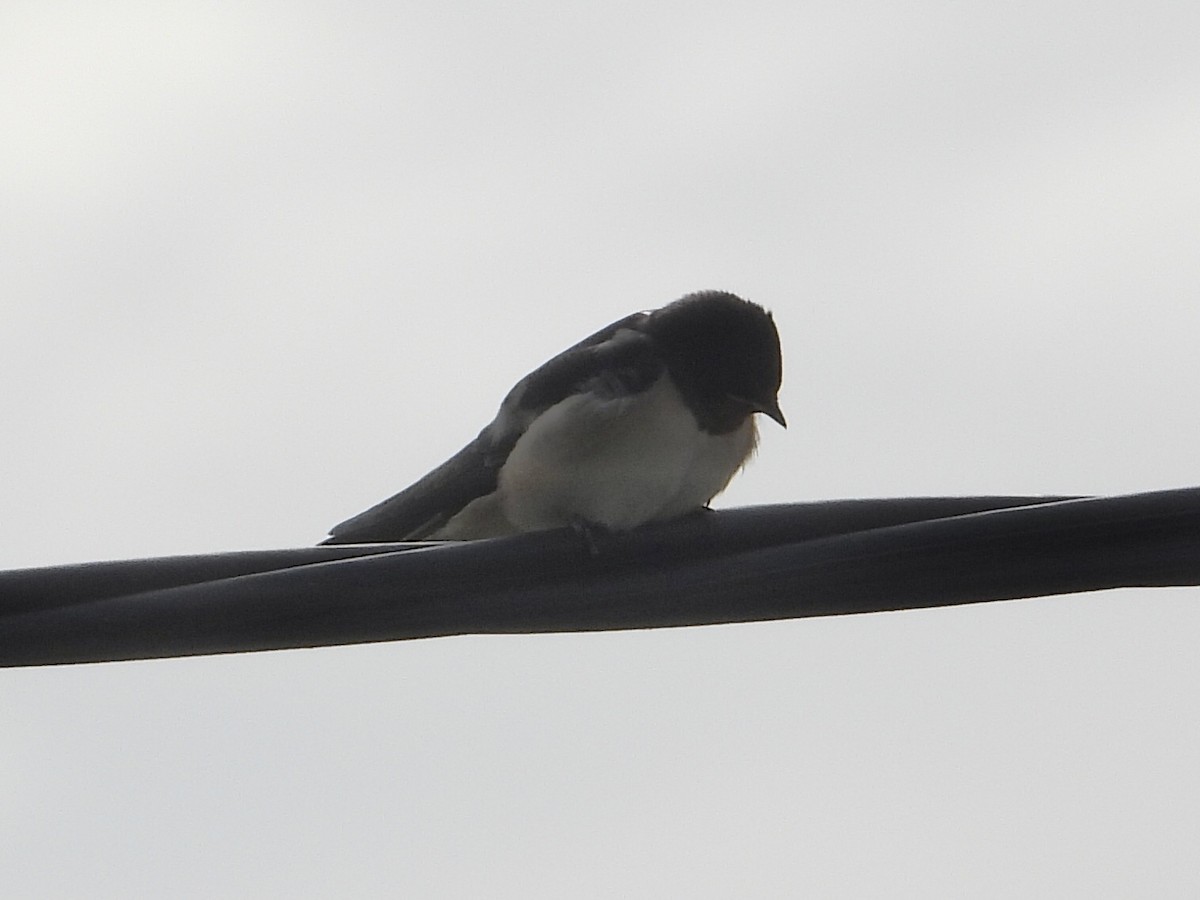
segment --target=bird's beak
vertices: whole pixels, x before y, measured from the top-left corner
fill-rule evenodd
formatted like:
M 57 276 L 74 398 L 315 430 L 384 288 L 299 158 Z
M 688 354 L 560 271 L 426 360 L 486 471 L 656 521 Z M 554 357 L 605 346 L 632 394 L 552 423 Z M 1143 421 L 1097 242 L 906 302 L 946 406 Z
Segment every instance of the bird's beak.
M 786 420 L 779 406 L 777 398 L 773 397 L 767 400 L 751 400 L 747 398 L 731 394 L 730 397 L 737 402 L 743 403 L 750 408 L 753 412 L 765 414 L 786 429 L 787 425 Z
M 787 425 L 786 420 L 779 406 L 777 398 L 771 398 L 769 402 L 757 404 L 755 407 L 755 411 L 766 415 L 786 429 Z

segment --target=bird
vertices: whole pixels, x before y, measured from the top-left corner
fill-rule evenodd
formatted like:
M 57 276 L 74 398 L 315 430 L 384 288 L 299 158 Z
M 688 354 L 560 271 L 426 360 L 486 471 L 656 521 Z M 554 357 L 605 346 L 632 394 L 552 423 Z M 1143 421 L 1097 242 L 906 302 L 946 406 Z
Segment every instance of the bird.
M 568 526 L 604 532 L 621 532 L 702 509 L 724 488 L 755 452 L 758 436 L 755 414 L 762 414 L 787 428 L 777 397 L 783 376 L 779 335 L 770 311 L 727 291 L 707 290 L 686 295 L 660 308 L 627 315 L 567 349 L 519 381 L 503 399 L 496 417 L 464 449 L 404 490 L 332 528 L 323 545 L 432 540 L 465 541 Z

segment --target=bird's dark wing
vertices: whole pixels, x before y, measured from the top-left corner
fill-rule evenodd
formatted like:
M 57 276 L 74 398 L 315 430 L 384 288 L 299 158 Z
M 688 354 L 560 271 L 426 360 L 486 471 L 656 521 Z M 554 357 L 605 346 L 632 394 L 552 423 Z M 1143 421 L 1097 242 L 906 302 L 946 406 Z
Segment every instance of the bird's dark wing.
M 490 458 L 488 442 L 482 434 L 455 455 L 409 487 L 363 512 L 335 526 L 322 544 L 347 544 L 419 540 L 435 531 L 469 502 L 494 491 L 499 465 Z
M 515 444 L 536 417 L 572 394 L 587 389 L 608 396 L 636 393 L 649 387 L 660 376 L 663 366 L 649 337 L 640 328 L 648 314 L 636 313 L 611 324 L 559 354 L 519 381 L 505 398 L 495 419 L 467 447 L 403 491 L 334 527 L 323 544 L 367 543 L 423 539 L 436 531 L 467 504 L 496 490 L 499 471 Z

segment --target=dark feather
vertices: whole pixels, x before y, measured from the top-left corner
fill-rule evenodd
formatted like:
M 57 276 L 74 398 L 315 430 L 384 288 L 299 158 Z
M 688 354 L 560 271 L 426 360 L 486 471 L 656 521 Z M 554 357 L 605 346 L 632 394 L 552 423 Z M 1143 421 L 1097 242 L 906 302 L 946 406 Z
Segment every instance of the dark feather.
M 639 330 L 649 314 L 635 313 L 607 326 L 546 362 L 519 382 L 505 398 L 495 419 L 468 446 L 405 490 L 334 527 L 323 544 L 363 543 L 422 539 L 435 532 L 467 504 L 496 490 L 499 471 L 515 444 L 534 419 L 575 392 L 585 388 L 610 397 L 636 393 L 649 387 L 661 374 L 663 366 L 648 335 Z

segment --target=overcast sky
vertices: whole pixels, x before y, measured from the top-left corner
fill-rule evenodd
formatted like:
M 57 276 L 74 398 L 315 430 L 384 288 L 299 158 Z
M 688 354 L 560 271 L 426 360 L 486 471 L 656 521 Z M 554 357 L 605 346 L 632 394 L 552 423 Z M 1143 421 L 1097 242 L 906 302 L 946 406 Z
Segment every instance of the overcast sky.
M 766 422 L 759 457 L 716 505 L 849 497 L 981 493 L 1117 493 L 1200 484 L 1200 7 L 1193 2 L 637 3 L 71 3 L 7 1 L 0 15 L 0 377 L 0 568 L 315 543 L 330 526 L 408 484 L 474 436 L 516 378 L 608 321 L 701 288 L 731 289 L 774 310 L 784 345 L 786 432 Z M 641 633 L 466 638 L 240 656 L 0 672 L 0 879 L 11 897 L 735 897 L 1193 897 L 1200 893 L 1200 609 L 1198 589 L 1111 592 L 946 610 Z

